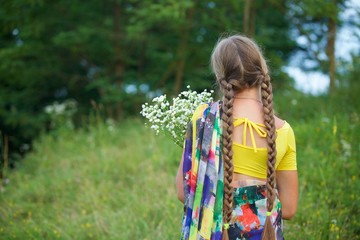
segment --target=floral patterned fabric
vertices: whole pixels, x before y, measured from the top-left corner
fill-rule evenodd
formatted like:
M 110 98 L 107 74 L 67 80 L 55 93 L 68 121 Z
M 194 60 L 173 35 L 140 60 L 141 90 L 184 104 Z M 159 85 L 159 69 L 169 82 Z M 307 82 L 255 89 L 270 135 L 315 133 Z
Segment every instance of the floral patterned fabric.
M 234 209 L 232 215 L 232 221 L 228 231 L 230 240 L 261 240 L 261 237 L 266 217 L 266 185 L 256 185 L 254 186 L 248 186 L 234 189 Z M 276 199 L 270 217 L 275 230 L 276 240 L 284 240 L 282 229 L 281 205 L 278 199 Z
M 220 106 L 218 101 L 210 105 L 206 104 L 200 106 L 195 112 L 193 116 L 192 121 L 188 126 L 184 149 L 183 163 L 184 189 L 185 200 L 184 205 L 184 215 L 182 225 L 181 240 L 203 240 L 207 239 L 216 240 L 221 240 L 222 234 L 222 216 L 223 194 L 223 167 L 221 159 L 220 142 L 221 137 L 220 118 Z

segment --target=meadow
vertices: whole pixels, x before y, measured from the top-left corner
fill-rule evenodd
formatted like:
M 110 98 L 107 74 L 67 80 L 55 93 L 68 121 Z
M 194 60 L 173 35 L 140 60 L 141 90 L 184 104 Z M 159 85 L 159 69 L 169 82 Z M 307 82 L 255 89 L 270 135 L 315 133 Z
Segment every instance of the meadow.
M 182 214 L 182 205 L 177 199 L 175 189 L 175 176 L 182 149 L 163 136 L 156 136 L 151 130 L 144 127 L 144 120 L 137 118 L 131 118 L 118 123 L 100 121 L 78 129 L 61 128 L 41 136 L 34 144 L 34 150 L 21 160 L 16 169 L 10 172 L 10 183 L 3 187 L 0 196 L 0 239 L 165 239 L 178 239 Z M 334 239 L 360 239 L 360 187 L 359 183 L 360 155 L 360 114 L 352 108 L 347 108 L 335 101 L 331 103 L 326 99 L 320 98 L 285 96 L 276 105 L 280 116 L 286 119 L 292 126 L 296 134 L 299 178 L 299 205 L 296 217 L 290 221 L 285 221 L 284 226 L 286 239 L 307 239 L 311 240 Z

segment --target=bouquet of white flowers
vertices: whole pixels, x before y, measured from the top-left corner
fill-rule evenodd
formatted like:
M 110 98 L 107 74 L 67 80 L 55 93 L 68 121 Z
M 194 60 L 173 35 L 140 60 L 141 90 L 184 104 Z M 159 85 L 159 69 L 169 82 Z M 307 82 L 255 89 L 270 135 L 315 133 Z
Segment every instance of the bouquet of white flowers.
M 191 118 L 196 108 L 202 103 L 212 102 L 213 98 L 212 97 L 213 90 L 208 92 L 206 89 L 200 93 L 190 90 L 190 86 L 187 86 L 188 90 L 180 93 L 177 97 L 172 99 L 172 103 L 171 105 L 165 95 L 162 95 L 153 99 L 151 104 L 147 103 L 143 104 L 141 114 L 146 118 L 147 118 L 150 124 L 150 128 L 154 130 L 158 134 L 161 132 L 171 136 L 172 140 L 178 145 L 182 147 L 187 125 Z

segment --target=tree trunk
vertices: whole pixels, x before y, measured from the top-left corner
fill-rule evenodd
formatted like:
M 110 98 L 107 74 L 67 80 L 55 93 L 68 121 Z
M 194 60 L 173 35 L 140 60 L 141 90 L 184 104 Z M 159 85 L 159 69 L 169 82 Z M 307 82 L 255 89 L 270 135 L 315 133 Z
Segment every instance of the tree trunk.
M 253 37 L 255 34 L 255 2 L 252 0 L 245 0 L 244 6 L 244 10 L 243 27 L 243 32 L 246 36 Z
M 114 84 L 117 89 L 118 89 L 119 93 L 121 95 L 125 68 L 124 57 L 125 54 L 123 53 L 122 42 L 122 37 L 123 39 L 121 25 L 122 16 L 121 7 L 119 3 L 115 2 L 113 11 L 114 17 L 114 55 L 115 53 L 114 62 L 114 68 L 115 66 L 114 73 L 115 79 Z M 123 113 L 123 105 L 122 100 L 115 104 L 114 114 L 114 118 L 115 117 L 119 119 L 122 117 Z
M 330 81 L 329 86 L 329 94 L 332 95 L 335 93 L 336 89 L 336 68 L 335 49 L 336 31 L 337 27 L 336 22 L 334 18 L 330 17 L 329 20 L 328 25 L 327 46 L 326 52 L 329 62 L 329 70 L 328 68 L 329 73 L 329 77 Z
M 183 82 L 184 70 L 185 72 L 186 59 L 188 51 L 188 44 L 189 38 L 191 31 L 191 27 L 195 8 L 193 5 L 187 12 L 186 16 L 186 20 L 180 27 L 179 31 L 180 37 L 180 41 L 178 47 L 177 54 L 178 58 L 175 75 L 174 95 L 180 92 Z
M 166 69 L 166 70 L 162 75 L 162 76 L 158 82 L 156 86 L 156 88 L 160 88 L 164 87 L 164 86 L 167 81 L 172 75 L 174 71 L 175 68 L 176 70 L 177 61 L 173 60 L 175 61 L 170 62 L 170 63 Z
M 4 167 L 5 163 L 4 165 L 5 159 L 5 155 L 2 161 L 0 161 L 0 181 L 2 182 L 4 178 Z M 3 142 L 4 139 L 2 135 L 2 133 L 0 130 L 0 137 L 2 138 L 0 144 L 3 144 L 4 140 Z M 4 147 L 3 145 L 2 147 Z M 0 187 L 1 189 L 1 185 Z
M 146 64 L 146 52 L 148 44 L 149 41 L 147 40 L 146 35 L 142 38 L 141 42 L 141 46 L 139 46 L 141 50 L 138 59 L 137 63 L 138 69 L 137 73 L 138 79 L 141 79 L 143 77 L 145 64 Z
M 8 165 L 9 145 L 9 139 L 8 135 L 5 134 L 3 140 L 4 147 L 4 151 L 3 160 L 4 160 L 3 169 L 0 170 L 1 174 L 0 178 L 2 181 L 2 185 L 7 178 L 8 169 Z

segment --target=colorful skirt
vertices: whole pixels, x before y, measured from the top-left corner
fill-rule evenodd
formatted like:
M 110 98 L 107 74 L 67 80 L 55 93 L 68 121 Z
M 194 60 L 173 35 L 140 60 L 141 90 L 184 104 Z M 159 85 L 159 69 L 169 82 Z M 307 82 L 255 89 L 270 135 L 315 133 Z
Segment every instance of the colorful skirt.
M 261 237 L 266 218 L 266 185 L 256 185 L 254 186 L 249 186 L 237 188 L 234 189 L 234 209 L 232 215 L 232 220 L 228 231 L 230 240 L 261 240 Z M 276 240 L 283 240 L 282 220 L 281 204 L 277 197 L 270 217 L 274 227 L 275 231 Z

